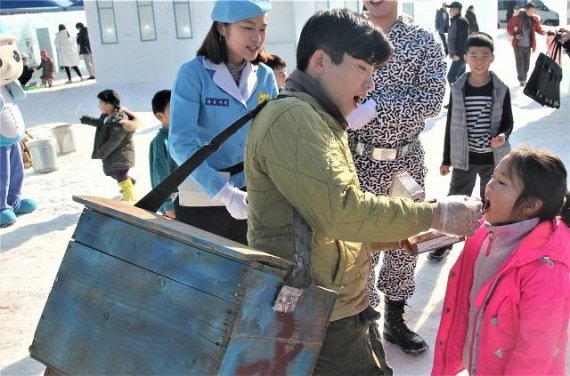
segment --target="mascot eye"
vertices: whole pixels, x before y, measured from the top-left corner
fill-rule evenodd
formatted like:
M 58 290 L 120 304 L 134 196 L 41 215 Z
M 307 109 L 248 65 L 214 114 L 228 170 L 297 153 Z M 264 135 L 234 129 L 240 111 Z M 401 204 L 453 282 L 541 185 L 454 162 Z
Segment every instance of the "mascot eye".
M 20 62 L 21 61 L 21 57 L 19 53 L 17 52 L 19 51 L 14 50 L 13 53 L 13 58 L 16 62 Z
M 0 58 L 0 68 L 2 68 L 4 64 L 3 61 L 4 60 Z

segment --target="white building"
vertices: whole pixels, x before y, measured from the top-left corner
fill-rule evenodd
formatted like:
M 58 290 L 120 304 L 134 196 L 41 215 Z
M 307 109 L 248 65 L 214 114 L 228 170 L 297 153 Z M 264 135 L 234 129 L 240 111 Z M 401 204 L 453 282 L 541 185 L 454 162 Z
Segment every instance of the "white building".
M 84 4 L 97 73 L 98 80 L 105 83 L 147 81 L 151 75 L 155 79 L 173 79 L 181 64 L 193 58 L 202 41 L 212 24 L 210 16 L 214 1 L 165 0 L 161 1 L 115 1 L 87 0 Z M 335 7 L 345 7 L 356 11 L 362 9 L 362 1 L 338 1 L 274 0 L 272 4 L 266 50 L 282 57 L 292 69 L 295 64 L 296 41 L 306 20 L 318 10 Z M 401 3 L 403 10 L 413 16 L 416 22 L 428 29 L 432 30 L 434 26 L 435 10 L 441 6 L 441 0 L 415 0 Z M 495 32 L 497 15 L 496 0 L 479 0 L 476 5 L 482 15 L 479 22 L 481 29 Z
M 19 38 L 20 50 L 30 52 L 34 60 L 39 60 L 39 48 L 46 48 L 55 35 L 58 23 L 66 23 L 68 30 L 75 33 L 74 24 L 83 21 L 88 27 L 98 82 L 105 84 L 137 82 L 156 80 L 173 80 L 181 64 L 193 58 L 202 41 L 212 24 L 210 16 L 214 1 L 193 0 L 84 0 L 84 12 L 65 12 L 7 16 L 1 16 Z M 344 7 L 354 10 L 362 10 L 362 0 L 335 0 L 323 1 L 301 0 L 273 0 L 266 49 L 284 58 L 292 71 L 295 65 L 296 42 L 306 20 L 318 10 L 335 7 Z M 435 11 L 440 7 L 443 0 L 399 0 L 402 10 L 412 16 L 415 22 L 428 30 L 434 30 Z M 487 0 L 469 1 L 463 0 L 464 9 L 474 4 L 480 30 L 497 36 L 497 0 Z M 562 23 L 568 18 L 569 0 L 541 0 L 550 8 L 558 12 Z

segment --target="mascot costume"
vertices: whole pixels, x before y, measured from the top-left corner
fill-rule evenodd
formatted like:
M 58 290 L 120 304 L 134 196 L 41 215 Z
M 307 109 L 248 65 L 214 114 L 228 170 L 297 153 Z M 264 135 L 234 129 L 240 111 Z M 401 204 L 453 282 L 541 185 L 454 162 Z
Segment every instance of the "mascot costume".
M 23 69 L 23 63 L 21 55 L 17 48 L 14 36 L 10 34 L 6 26 L 0 20 L 0 159 L 0 226 L 4 227 L 14 223 L 19 215 L 29 213 L 35 210 L 37 206 L 33 199 L 21 198 L 21 191 L 24 175 L 24 167 L 21 148 L 19 142 L 24 136 L 25 128 L 23 119 L 19 109 L 13 101 L 25 98 L 25 94 L 18 81 Z

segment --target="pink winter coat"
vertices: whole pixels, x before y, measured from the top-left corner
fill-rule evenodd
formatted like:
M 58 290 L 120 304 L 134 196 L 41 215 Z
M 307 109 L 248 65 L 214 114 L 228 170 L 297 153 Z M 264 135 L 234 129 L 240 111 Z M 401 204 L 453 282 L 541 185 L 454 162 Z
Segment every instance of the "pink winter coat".
M 543 221 L 526 236 L 501 268 L 481 289 L 475 300 L 478 310 L 471 349 L 470 375 L 562 375 L 566 374 L 566 359 L 570 305 L 570 230 L 561 220 Z M 468 328 L 469 297 L 473 279 L 473 271 L 477 255 L 488 232 L 482 225 L 473 237 L 467 240 L 463 251 L 450 271 L 440 324 L 436 340 L 432 375 L 455 375 L 463 370 L 462 354 Z

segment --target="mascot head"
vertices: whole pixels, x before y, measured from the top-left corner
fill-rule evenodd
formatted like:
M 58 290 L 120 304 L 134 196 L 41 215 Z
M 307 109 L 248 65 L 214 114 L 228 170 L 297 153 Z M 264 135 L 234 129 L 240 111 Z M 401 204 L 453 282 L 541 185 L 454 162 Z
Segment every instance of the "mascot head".
M 23 70 L 23 59 L 16 45 L 16 40 L 7 27 L 1 20 L 0 23 L 0 85 L 3 86 L 15 81 L 21 74 Z

